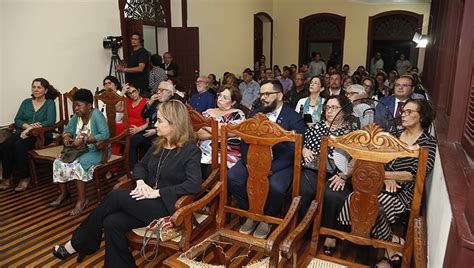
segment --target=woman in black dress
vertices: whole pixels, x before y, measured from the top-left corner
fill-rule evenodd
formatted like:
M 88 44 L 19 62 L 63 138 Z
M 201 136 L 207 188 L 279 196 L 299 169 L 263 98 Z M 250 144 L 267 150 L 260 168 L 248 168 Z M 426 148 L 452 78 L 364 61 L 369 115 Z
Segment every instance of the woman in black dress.
M 79 253 L 78 262 L 82 261 L 85 255 L 93 254 L 99 249 L 103 231 L 105 232 L 105 267 L 136 267 L 135 261 L 130 251 L 125 233 L 132 229 L 148 225 L 152 220 L 171 215 L 174 211 L 175 202 L 182 195 L 198 193 L 201 189 L 201 176 L 200 163 L 201 153 L 196 144 L 196 140 L 187 109 L 180 101 L 172 100 L 160 105 L 155 126 L 159 137 L 154 145 L 134 168 L 133 177 L 136 186 L 134 190 L 118 189 L 110 192 L 101 203 L 72 234 L 72 239 L 64 245 L 54 247 L 53 255 L 61 259 L 67 259 L 75 253 Z

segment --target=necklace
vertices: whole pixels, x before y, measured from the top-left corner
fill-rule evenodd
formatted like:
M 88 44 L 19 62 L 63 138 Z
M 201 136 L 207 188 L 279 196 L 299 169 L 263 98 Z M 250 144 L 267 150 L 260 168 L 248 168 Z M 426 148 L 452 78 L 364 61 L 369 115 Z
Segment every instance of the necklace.
M 169 149 L 167 153 L 163 159 L 163 157 L 165 149 L 163 148 L 162 147 L 160 159 L 157 166 L 155 179 L 155 183 L 153 187 L 154 190 L 158 189 L 158 183 L 161 171 L 162 166 L 167 158 L 170 154 L 173 149 Z

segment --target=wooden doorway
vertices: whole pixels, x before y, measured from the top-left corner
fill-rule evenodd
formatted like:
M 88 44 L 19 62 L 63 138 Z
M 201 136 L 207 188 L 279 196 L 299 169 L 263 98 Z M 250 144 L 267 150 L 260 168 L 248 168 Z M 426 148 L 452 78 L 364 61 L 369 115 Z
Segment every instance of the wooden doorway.
M 254 69 L 256 66 L 255 62 L 256 64 L 260 59 L 263 54 L 266 60 L 265 63 L 267 68 L 271 68 L 273 63 L 272 61 L 273 47 L 273 21 L 272 17 L 268 14 L 264 12 L 260 12 L 255 14 L 254 15 L 254 59 L 253 57 Z
M 411 63 L 413 67 L 418 65 L 418 50 L 415 43 L 411 41 L 416 31 L 421 34 L 423 20 L 423 16 L 424 15 L 406 11 L 388 11 L 369 17 L 368 46 L 367 51 L 366 64 L 367 68 L 370 68 L 370 61 L 377 51 L 382 53 L 382 58 L 384 62 L 384 69 L 387 73 L 395 68 L 395 64 L 402 52 Z
M 299 34 L 299 63 L 300 67 L 303 63 L 307 63 L 311 61 L 311 54 L 314 52 L 320 52 L 323 59 L 327 62 L 330 58 L 332 53 L 335 57 L 334 61 L 341 66 L 343 62 L 344 34 L 345 34 L 345 17 L 329 13 L 320 13 L 318 14 L 314 14 L 300 19 Z

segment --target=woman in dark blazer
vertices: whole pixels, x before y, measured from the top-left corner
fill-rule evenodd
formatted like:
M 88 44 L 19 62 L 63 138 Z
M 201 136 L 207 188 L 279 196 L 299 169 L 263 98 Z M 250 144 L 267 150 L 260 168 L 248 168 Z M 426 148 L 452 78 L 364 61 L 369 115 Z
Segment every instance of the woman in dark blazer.
M 198 193 L 201 189 L 201 170 L 200 163 L 201 153 L 196 144 L 195 134 L 186 107 L 181 102 L 174 100 L 160 104 L 157 122 L 155 126 L 159 137 L 154 145 L 134 168 L 133 179 L 136 185 L 134 190 L 118 189 L 109 193 L 102 202 L 72 234 L 72 239 L 62 246 L 54 246 L 53 255 L 61 259 L 66 259 L 79 252 L 78 262 L 82 261 L 85 255 L 92 254 L 99 249 L 103 231 L 106 233 L 105 238 L 106 251 L 104 267 L 136 267 L 134 258 L 129 249 L 125 233 L 131 229 L 146 226 L 153 220 L 171 215 L 174 211 L 174 205 L 177 199 L 182 195 Z

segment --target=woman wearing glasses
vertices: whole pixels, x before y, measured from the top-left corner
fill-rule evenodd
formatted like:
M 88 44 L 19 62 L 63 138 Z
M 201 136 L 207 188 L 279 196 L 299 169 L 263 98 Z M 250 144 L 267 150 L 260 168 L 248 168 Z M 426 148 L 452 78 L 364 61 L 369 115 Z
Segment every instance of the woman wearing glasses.
M 383 206 L 382 213 L 378 215 L 374 226 L 371 233 L 374 238 L 390 241 L 397 243 L 404 244 L 404 240 L 393 233 L 390 226 L 403 213 L 410 209 L 412 200 L 417 169 L 417 158 L 400 158 L 392 161 L 385 165 L 385 186 L 378 198 L 379 204 Z M 406 101 L 401 113 L 401 119 L 404 130 L 400 135 L 399 139 L 409 145 L 417 145 L 428 149 L 428 158 L 426 174 L 430 173 L 434 165 L 436 150 L 436 139 L 427 132 L 434 117 L 434 112 L 429 103 L 425 100 L 414 100 L 410 99 Z M 400 252 L 395 252 L 391 249 L 387 249 L 384 257 L 377 267 L 389 267 L 398 265 L 401 261 L 402 256 Z M 339 216 L 339 220 L 346 225 L 350 225 L 349 208 L 349 204 L 347 200 Z
M 217 95 L 217 108 L 212 108 L 203 112 L 203 116 L 207 118 L 212 118 L 219 122 L 219 135 L 220 133 L 220 126 L 227 124 L 237 124 L 245 120 L 245 113 L 239 108 L 242 97 L 239 89 L 231 84 L 222 86 Z M 211 141 L 211 129 L 208 127 L 204 127 L 197 132 L 200 148 L 202 152 L 201 159 L 203 177 L 207 177 L 211 171 L 211 160 L 212 156 Z M 228 141 L 228 146 L 227 150 L 228 154 L 227 159 L 227 167 L 230 168 L 241 158 L 240 149 L 240 138 L 229 136 Z
M 308 127 L 310 127 L 314 124 L 320 121 L 323 109 L 323 103 L 325 102 L 325 98 L 323 97 L 325 90 L 325 83 L 323 79 L 319 76 L 315 76 L 310 79 L 309 88 L 310 96 L 299 100 L 296 106 L 295 111 L 301 114 L 305 118 L 305 122 Z
M 133 84 L 129 83 L 124 86 L 124 90 L 127 96 L 127 105 L 128 119 L 129 133 L 131 136 L 144 134 L 144 132 L 148 125 L 148 118 L 146 119 L 141 116 L 141 112 L 147 103 L 147 99 L 140 97 L 140 89 Z M 116 123 L 116 134 L 119 134 L 125 130 L 125 126 L 124 122 L 119 122 L 121 123 Z M 112 147 L 112 152 L 116 154 L 120 153 L 120 145 L 114 144 Z
M 300 182 L 300 194 L 302 198 L 300 213 L 300 218 L 302 218 L 308 209 L 311 202 L 315 197 L 317 184 L 319 156 L 322 137 L 331 135 L 340 136 L 355 130 L 355 127 L 350 123 L 349 119 L 352 112 L 352 104 L 346 96 L 342 95 L 334 95 L 328 98 L 323 108 L 322 120 L 314 124 L 306 130 L 304 137 L 304 144 L 302 152 L 303 160 L 303 167 Z M 344 167 L 339 166 L 331 159 L 334 155 L 334 149 L 329 149 L 328 155 L 330 159 L 328 162 L 327 181 L 325 188 L 322 225 L 329 228 L 341 229 L 341 225 L 337 220 L 337 216 L 344 204 L 345 198 L 351 191 L 350 181 L 346 182 L 349 175 L 345 172 L 340 171 L 339 168 L 347 171 L 347 160 Z M 336 238 L 326 237 L 324 244 L 324 253 L 327 255 L 333 255 L 336 247 Z

